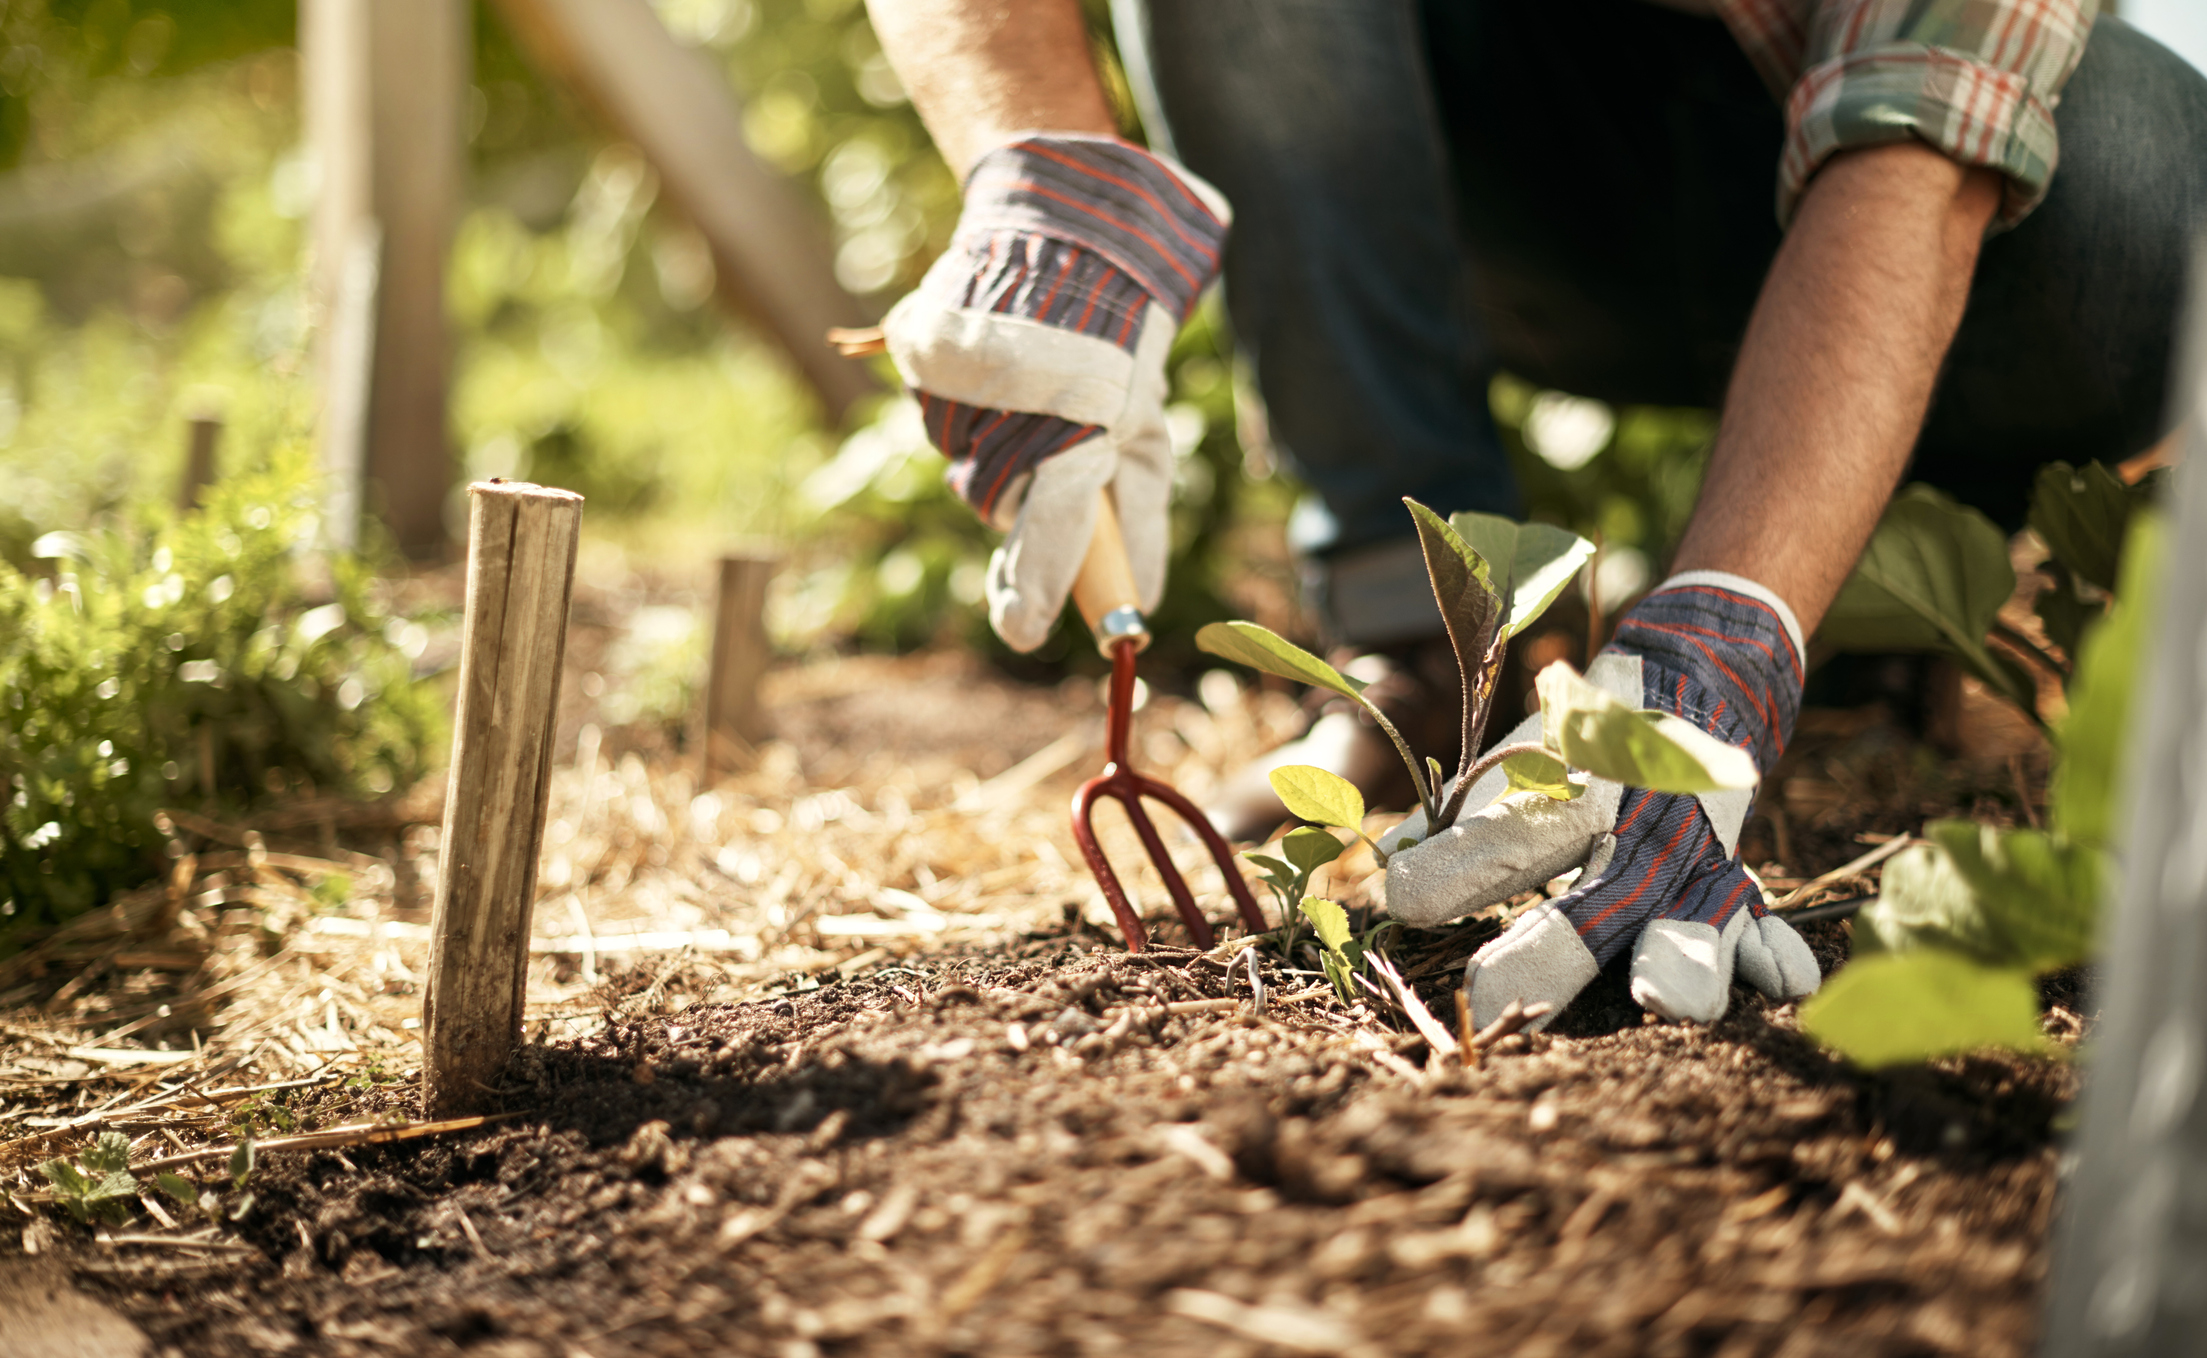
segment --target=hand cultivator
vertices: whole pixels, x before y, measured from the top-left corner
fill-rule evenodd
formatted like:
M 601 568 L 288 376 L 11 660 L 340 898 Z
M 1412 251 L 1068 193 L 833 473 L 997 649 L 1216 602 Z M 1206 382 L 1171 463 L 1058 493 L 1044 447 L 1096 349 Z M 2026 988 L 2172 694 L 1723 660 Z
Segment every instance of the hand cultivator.
M 1093 831 L 1095 803 L 1106 798 L 1120 802 L 1198 947 L 1209 948 L 1215 936 L 1142 803 L 1145 797 L 1168 805 L 1201 837 L 1219 868 L 1245 927 L 1256 933 L 1268 928 L 1224 840 L 1195 806 L 1168 784 L 1134 771 L 1129 754 L 1136 656 L 1150 641 L 1113 499 L 1101 491 L 1096 527 L 1071 595 L 1113 666 L 1107 722 L 1108 763 L 1102 773 L 1082 784 L 1070 807 L 1073 833 L 1119 924 L 1130 951 L 1141 952 L 1148 934 Z M 880 328 L 828 330 L 827 341 L 843 357 L 861 357 L 886 352 Z
M 1209 948 L 1214 934 L 1143 804 L 1145 798 L 1166 804 L 1201 837 L 1218 866 L 1246 928 L 1259 933 L 1268 927 L 1222 838 L 1193 804 L 1168 784 L 1133 770 L 1129 751 L 1135 684 L 1135 657 L 1150 641 L 1127 560 L 1115 506 L 1107 493 L 1100 496 L 1096 529 L 1072 592 L 1074 600 L 1113 665 L 1107 719 L 1108 762 L 1103 772 L 1081 785 L 1071 804 L 1072 830 L 1090 870 L 1101 887 L 1131 951 L 1140 952 L 1147 942 L 1147 932 L 1094 833 L 1093 817 L 1097 801 L 1109 798 L 1120 802 L 1198 947 Z

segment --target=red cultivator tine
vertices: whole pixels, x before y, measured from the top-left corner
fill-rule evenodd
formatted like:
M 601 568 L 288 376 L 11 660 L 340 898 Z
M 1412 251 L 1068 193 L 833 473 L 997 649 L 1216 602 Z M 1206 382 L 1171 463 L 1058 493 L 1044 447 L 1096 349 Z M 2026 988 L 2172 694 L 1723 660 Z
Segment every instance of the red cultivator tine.
M 1235 900 L 1243 926 L 1255 933 L 1268 927 L 1224 841 L 1196 807 L 1169 785 L 1133 771 L 1129 754 L 1137 641 L 1129 636 L 1111 643 L 1113 666 L 1107 724 L 1109 762 L 1103 773 L 1083 784 L 1072 799 L 1072 830 L 1089 868 L 1103 890 L 1131 952 L 1144 950 L 1147 932 L 1095 836 L 1092 820 L 1097 800 L 1109 797 L 1120 802 L 1198 947 L 1209 948 L 1215 936 L 1141 801 L 1146 797 L 1166 804 L 1203 839 Z

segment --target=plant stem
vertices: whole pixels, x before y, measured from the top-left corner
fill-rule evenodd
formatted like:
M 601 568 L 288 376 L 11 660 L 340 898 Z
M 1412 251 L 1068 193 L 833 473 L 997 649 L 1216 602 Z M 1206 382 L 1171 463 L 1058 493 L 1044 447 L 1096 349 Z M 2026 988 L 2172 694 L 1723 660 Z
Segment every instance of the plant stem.
M 1429 826 L 1436 823 L 1439 810 L 1436 789 L 1431 789 L 1417 759 L 1396 727 L 1374 704 L 1359 694 L 1356 699 L 1390 738 L 1409 770 L 1422 807 L 1426 811 Z M 1341 827 L 1351 829 L 1362 835 L 1356 827 Z
M 1441 818 L 1429 821 L 1429 834 L 1452 825 L 1461 811 L 1473 784 L 1486 773 L 1514 755 L 1533 752 L 1544 753 L 1556 758 L 1555 753 L 1539 742 L 1522 742 L 1496 748 L 1473 763 L 1460 777 Z

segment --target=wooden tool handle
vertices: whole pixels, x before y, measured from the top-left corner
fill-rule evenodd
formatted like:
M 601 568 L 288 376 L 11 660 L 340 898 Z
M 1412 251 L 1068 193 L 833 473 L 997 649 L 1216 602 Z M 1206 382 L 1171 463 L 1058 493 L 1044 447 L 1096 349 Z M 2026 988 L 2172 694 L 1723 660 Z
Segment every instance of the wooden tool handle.
M 1099 492 L 1097 518 L 1089 546 L 1071 591 L 1075 604 L 1107 655 L 1114 641 L 1122 637 L 1134 637 L 1138 649 L 1146 647 L 1149 637 L 1114 501 L 1107 490 Z

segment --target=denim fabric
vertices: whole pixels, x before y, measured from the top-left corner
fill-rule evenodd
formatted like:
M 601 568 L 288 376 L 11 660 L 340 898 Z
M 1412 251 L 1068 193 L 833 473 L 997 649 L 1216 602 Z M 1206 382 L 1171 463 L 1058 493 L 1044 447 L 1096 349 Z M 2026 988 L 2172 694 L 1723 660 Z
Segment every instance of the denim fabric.
M 1415 599 L 1425 586 L 1398 498 L 1407 493 L 1441 510 L 1514 511 L 1515 485 L 1485 406 L 1486 381 L 1498 365 L 1544 385 L 1619 402 L 1716 405 L 1780 234 L 1771 209 L 1784 130 L 1778 107 L 1720 23 L 1633 0 L 1113 0 L 1123 52 L 1153 136 L 1226 193 L 1237 212 L 1224 263 L 1229 313 L 1267 405 L 1276 448 L 1315 494 L 1290 531 L 1336 597 L 1326 609 L 1343 641 L 1376 645 L 1439 629 L 1437 617 L 1414 605 L 1376 610 L 1351 600 Z M 2160 434 L 2187 243 L 2207 222 L 2207 78 L 2135 29 L 2103 17 L 2056 111 L 2062 158 L 2046 203 L 2017 229 L 1990 238 L 1910 475 L 1949 490 L 2009 525 L 2020 525 L 2034 470 L 2046 460 L 2122 459 Z

